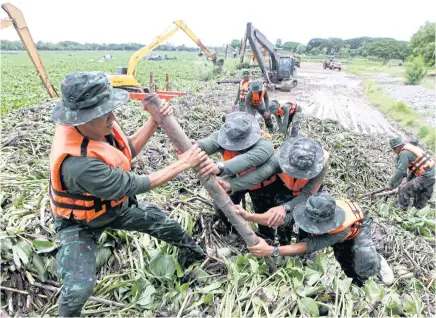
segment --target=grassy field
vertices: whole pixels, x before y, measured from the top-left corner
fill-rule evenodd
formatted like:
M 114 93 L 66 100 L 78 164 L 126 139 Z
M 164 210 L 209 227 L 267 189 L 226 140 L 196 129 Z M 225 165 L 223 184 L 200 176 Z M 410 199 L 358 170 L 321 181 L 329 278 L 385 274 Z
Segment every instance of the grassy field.
M 169 73 L 171 84 L 171 89 L 185 91 L 194 93 L 200 90 L 205 80 L 212 78 L 213 64 L 206 60 L 205 56 L 199 57 L 197 53 L 191 52 L 155 52 L 162 55 L 166 54 L 170 57 L 177 57 L 176 61 L 149 61 L 143 60 L 138 63 L 137 78 L 144 86 L 148 86 L 150 72 L 154 73 L 156 87 L 162 90 L 165 86 L 165 74 Z M 34 105 L 48 99 L 48 95 L 38 76 L 26 52 L 1 52 L 1 75 L 2 91 L 1 96 L 2 100 L 1 115 L 13 110 L 25 106 Z M 119 66 L 127 67 L 128 62 L 132 52 L 76 52 L 39 52 L 50 79 L 59 95 L 61 82 L 68 73 L 82 71 L 98 71 L 110 73 L 116 73 Z M 225 65 L 227 69 L 232 69 L 238 59 L 227 59 Z M 112 54 L 113 60 L 97 61 L 106 54 Z
M 377 106 L 390 117 L 405 127 L 412 130 L 430 149 L 436 149 L 436 133 L 435 129 L 424 122 L 423 115 L 408 107 L 405 103 L 397 101 L 381 89 L 376 81 L 372 79 L 372 76 L 378 73 L 386 73 L 394 77 L 404 78 L 405 66 L 401 66 L 389 64 L 383 64 L 382 62 L 372 61 L 365 59 L 355 59 L 352 63 L 346 66 L 345 70 L 350 72 L 363 78 L 364 88 L 369 102 Z M 429 88 L 434 88 L 434 76 L 428 74 L 420 85 Z
M 278 272 L 270 274 L 264 260 L 253 257 L 240 239 L 229 236 L 217 221 L 210 199 L 192 171 L 186 171 L 170 182 L 138 196 L 139 201 L 154 203 L 179 222 L 205 250 L 212 249 L 206 261 L 182 271 L 177 261 L 178 249 L 143 233 L 107 229 L 99 239 L 96 258 L 97 280 L 93 293 L 98 301 L 88 301 L 81 314 L 86 316 L 149 317 L 315 317 L 319 316 L 338 317 L 419 317 L 434 314 L 434 295 L 436 291 L 436 278 L 434 260 L 435 210 L 429 206 L 419 212 L 413 208 L 406 212 L 397 209 L 393 198 L 371 200 L 359 199 L 366 192 L 384 186 L 393 171 L 393 156 L 384 137 L 355 134 L 346 130 L 336 122 L 305 118 L 302 123 L 301 135 L 319 140 L 330 155 L 325 184 L 334 197 L 357 200 L 373 219 L 373 236 L 378 252 L 383 254 L 393 268 L 396 278 L 392 286 L 382 286 L 378 277 L 371 277 L 364 287 L 353 286 L 336 262 L 331 248 L 309 255 L 276 258 Z M 2 55 L 2 119 L 0 174 L 0 196 L 1 282 L 0 307 L 11 316 L 58 316 L 57 290 L 61 285 L 56 266 L 56 254 L 59 244 L 47 195 L 49 156 L 55 126 L 50 119 L 50 104 L 44 103 L 47 95 L 25 53 Z M 139 66 L 139 81 L 146 84 L 151 70 L 159 80 L 158 85 L 163 88 L 165 72 L 172 77 L 172 88 L 189 92 L 186 96 L 172 100 L 176 118 L 191 139 L 201 139 L 220 128 L 223 116 L 229 111 L 228 100 L 234 100 L 235 86 L 217 84 L 203 80 L 213 76 L 211 63 L 191 53 L 177 53 L 177 61 L 141 62 Z M 112 53 L 116 59 L 98 63 L 98 59 L 106 52 L 68 52 L 60 53 L 42 52 L 42 57 L 54 86 L 60 91 L 60 82 L 67 73 L 82 70 L 113 72 L 127 62 L 130 53 Z M 175 161 L 177 157 L 170 142 L 159 129 L 141 153 L 133 161 L 134 172 L 146 175 Z M 137 102 L 132 101 L 117 111 L 118 122 L 130 135 L 150 117 Z M 239 73 L 234 69 L 239 59 L 229 59 L 221 77 L 234 77 Z M 217 252 L 222 248 L 231 250 L 231 257 L 222 257 Z M 273 134 L 274 144 L 278 146 L 284 139 L 278 134 Z M 246 204 L 251 208 L 249 197 Z

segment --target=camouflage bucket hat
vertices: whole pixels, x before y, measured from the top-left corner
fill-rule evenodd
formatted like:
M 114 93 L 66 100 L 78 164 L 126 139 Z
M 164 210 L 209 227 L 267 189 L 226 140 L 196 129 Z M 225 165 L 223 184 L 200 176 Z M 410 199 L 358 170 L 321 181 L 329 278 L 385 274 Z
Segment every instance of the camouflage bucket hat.
M 324 152 L 320 143 L 312 139 L 303 137 L 298 137 L 296 138 L 292 138 L 284 142 L 280 148 L 279 161 L 280 166 L 283 171 L 290 176 L 297 179 L 310 179 L 318 175 L 324 167 Z
M 243 70 L 242 72 L 242 76 L 245 77 L 245 76 L 249 76 L 250 74 L 248 70 Z
M 279 109 L 280 105 L 278 101 L 276 100 L 272 100 L 270 103 L 268 108 L 269 108 L 270 113 L 276 113 Z
M 390 147 L 393 149 L 401 145 L 402 143 L 403 145 L 403 141 L 402 137 L 396 137 L 390 140 Z
M 76 126 L 84 124 L 104 115 L 129 101 L 129 95 L 127 91 L 120 89 L 114 89 L 111 85 L 107 77 L 104 73 L 94 73 L 80 72 L 76 73 L 68 74 L 61 84 L 62 95 L 62 99 L 54 104 L 51 116 L 53 121 L 58 124 L 70 126 Z
M 322 234 L 327 233 L 339 227 L 345 220 L 346 213 L 341 207 L 337 206 L 334 198 L 330 194 L 323 192 L 310 197 L 305 204 L 303 203 L 296 207 L 293 213 L 294 219 L 298 226 L 301 229 L 308 233 L 315 234 Z
M 250 89 L 253 91 L 260 91 L 261 89 L 261 83 L 257 80 L 255 80 L 251 82 L 250 85 Z
M 261 133 L 260 127 L 254 116 L 245 112 L 234 112 L 227 115 L 225 122 L 221 127 L 218 136 L 218 144 L 224 149 L 234 151 L 238 151 L 247 149 L 255 144 L 260 139 Z

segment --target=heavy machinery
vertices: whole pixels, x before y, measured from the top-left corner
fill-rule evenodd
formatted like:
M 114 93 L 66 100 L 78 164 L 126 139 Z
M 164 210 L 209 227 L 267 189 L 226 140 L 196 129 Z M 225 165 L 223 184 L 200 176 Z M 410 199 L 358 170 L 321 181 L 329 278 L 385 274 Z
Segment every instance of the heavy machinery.
M 10 3 L 6 3 L 2 5 L 3 10 L 5 10 L 9 17 L 1 19 L 1 29 L 3 29 L 13 25 L 17 32 L 31 60 L 37 71 L 37 74 L 40 78 L 43 84 L 46 88 L 51 98 L 55 98 L 59 96 L 51 83 L 38 53 L 36 46 L 31 36 L 30 32 L 23 15 L 21 11 Z
M 179 30 L 183 30 L 202 50 L 207 57 L 217 66 L 222 66 L 225 60 L 219 59 L 208 49 L 185 23 L 181 20 L 177 20 L 173 22 L 174 26 L 160 35 L 152 42 L 134 53 L 130 59 L 127 67 L 118 67 L 118 74 L 107 74 L 113 87 L 124 89 L 131 92 L 148 92 L 148 89 L 144 87 L 137 81 L 136 76 L 137 63 L 148 54 L 171 37 Z
M 342 67 L 342 66 L 340 61 L 336 58 L 333 56 L 329 56 L 328 59 L 324 60 L 323 64 L 323 68 L 325 69 L 328 68 L 331 70 L 333 70 L 338 69 L 340 72 Z
M 279 89 L 288 92 L 297 85 L 295 59 L 291 56 L 279 56 L 274 46 L 260 31 L 253 27 L 252 22 L 247 23 L 246 38 L 249 42 L 258 64 L 261 69 L 267 87 L 274 89 Z M 269 63 L 265 63 L 264 57 L 261 51 L 261 45 L 269 55 Z M 245 48 L 246 43 L 242 43 L 240 48 Z M 241 63 L 243 63 L 243 55 L 241 55 Z

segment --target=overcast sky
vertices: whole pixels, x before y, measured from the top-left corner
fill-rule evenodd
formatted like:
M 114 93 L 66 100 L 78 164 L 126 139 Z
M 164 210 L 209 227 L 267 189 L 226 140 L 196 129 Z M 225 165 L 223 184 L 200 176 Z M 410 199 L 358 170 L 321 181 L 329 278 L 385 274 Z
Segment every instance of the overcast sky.
M 145 44 L 164 31 L 177 19 L 184 20 L 205 45 L 221 45 L 230 42 L 232 38 L 242 39 L 247 22 L 252 22 L 273 44 L 278 37 L 284 41 L 296 41 L 306 44 L 313 37 L 325 38 L 329 37 L 350 38 L 362 36 L 383 37 L 392 37 L 399 40 L 408 40 L 424 22 L 435 18 L 436 1 L 430 0 L 401 1 L 395 0 L 370 0 L 360 1 L 344 0 L 324 1 L 320 0 L 300 1 L 293 0 L 254 1 L 220 0 L 222 1 L 173 0 L 162 1 L 132 0 L 112 1 L 101 0 L 11 0 L 12 4 L 22 10 L 34 40 L 56 42 L 66 40 L 79 42 L 114 43 L 136 42 Z M 174 44 L 185 44 L 189 46 L 195 46 L 182 30 L 168 41 Z M 13 27 L 1 31 L 1 39 L 10 40 L 19 40 Z M 1 17 L 7 17 L 6 13 L 1 9 Z

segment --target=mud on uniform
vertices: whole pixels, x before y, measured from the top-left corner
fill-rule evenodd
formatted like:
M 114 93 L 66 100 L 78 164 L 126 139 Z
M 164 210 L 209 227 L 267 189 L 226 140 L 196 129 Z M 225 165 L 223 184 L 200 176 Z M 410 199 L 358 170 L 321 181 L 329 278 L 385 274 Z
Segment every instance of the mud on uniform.
M 51 168 L 50 193 L 52 209 L 55 214 L 55 229 L 60 239 L 60 247 L 57 254 L 58 271 L 63 281 L 63 286 L 59 302 L 59 312 L 61 316 L 80 316 L 82 307 L 92 294 L 96 279 L 96 248 L 101 233 L 107 229 L 117 229 L 137 231 L 148 234 L 180 248 L 179 261 L 182 267 L 203 253 L 202 249 L 194 242 L 192 238 L 176 221 L 171 219 L 156 206 L 149 203 L 138 203 L 134 195 L 149 191 L 151 186 L 149 176 L 143 176 L 130 172 L 130 161 L 136 154 L 129 138 L 125 136 L 117 124 L 113 129 L 113 134 L 106 136 L 107 142 L 88 139 L 79 133 L 75 127 L 57 125 L 50 161 Z
M 292 212 L 297 205 L 305 202 L 312 194 L 317 192 L 321 186 L 328 169 L 327 163 L 319 174 L 314 178 L 306 180 L 302 180 L 294 179 L 284 173 L 280 167 L 279 160 L 279 154 L 275 153 L 266 163 L 249 173 L 229 181 L 232 190 L 232 194 L 246 190 L 266 180 L 275 180 L 273 182 L 264 187 L 250 193 L 255 213 L 265 213 L 270 209 L 277 206 L 287 204 L 290 212 L 286 214 L 285 224 L 277 228 L 277 232 L 279 239 L 281 245 L 286 244 L 290 241 L 293 230 L 293 222 Z M 258 225 L 260 234 L 273 241 L 275 230 L 267 226 L 262 225 Z
M 389 184 L 393 188 L 397 187 L 401 182 L 403 178 L 407 176 L 408 182 L 399 188 L 398 195 L 398 203 L 400 208 L 407 209 L 412 198 L 413 202 L 412 205 L 418 209 L 424 208 L 431 197 L 433 192 L 435 181 L 435 162 L 430 155 L 426 153 L 420 148 L 411 144 L 405 144 L 397 158 L 397 164 L 396 171 Z
M 252 146 L 247 149 L 239 151 L 238 152 L 226 150 L 219 145 L 218 140 L 218 132 L 216 132 L 204 139 L 197 141 L 199 147 L 209 155 L 219 152 L 221 153 L 223 160 L 223 170 L 220 176 L 233 178 L 253 170 L 267 161 L 274 153 L 274 147 L 270 139 L 263 132 L 263 138 L 261 138 Z M 248 192 L 253 201 L 253 195 L 256 191 L 255 188 L 260 186 L 256 184 L 251 187 L 253 190 L 246 189 L 232 193 L 230 197 L 234 204 L 240 204 L 246 193 Z M 229 229 L 231 228 L 231 224 L 225 216 L 222 211 L 215 207 L 216 210 L 219 216 Z

